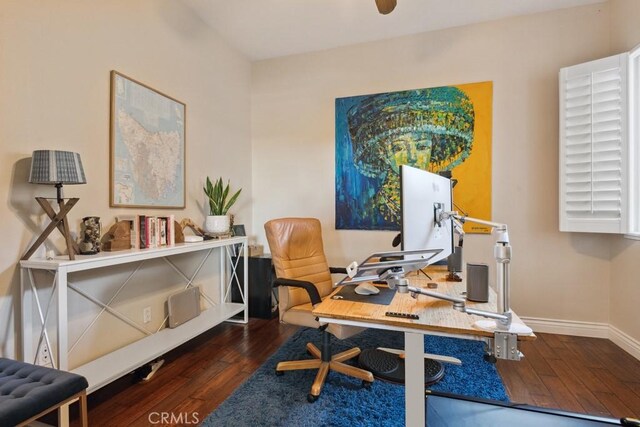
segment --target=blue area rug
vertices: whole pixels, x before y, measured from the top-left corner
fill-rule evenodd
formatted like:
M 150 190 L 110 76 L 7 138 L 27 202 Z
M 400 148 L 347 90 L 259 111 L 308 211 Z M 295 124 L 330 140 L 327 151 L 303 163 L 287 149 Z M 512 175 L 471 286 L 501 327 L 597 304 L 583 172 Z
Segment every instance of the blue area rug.
M 330 372 L 319 399 L 311 405 L 306 399 L 317 370 L 288 371 L 282 376 L 275 376 L 275 366 L 280 361 L 310 358 L 306 351 L 306 342 L 313 342 L 320 348 L 321 334 L 317 329 L 301 328 L 243 384 L 211 414 L 206 418 L 202 425 L 207 427 L 232 426 L 315 426 L 347 427 L 362 426 L 404 426 L 405 415 L 404 386 L 393 384 L 376 379 L 370 389 L 361 388 L 361 381 L 335 372 Z M 462 361 L 462 367 L 445 363 L 445 377 L 430 389 L 481 398 L 509 401 L 502 381 L 494 365 L 483 361 L 483 342 L 440 337 L 425 336 L 425 352 L 456 357 Z M 332 352 L 336 353 L 358 345 L 361 349 L 379 347 L 404 348 L 404 335 L 398 332 L 369 329 L 348 339 L 340 341 L 332 337 Z

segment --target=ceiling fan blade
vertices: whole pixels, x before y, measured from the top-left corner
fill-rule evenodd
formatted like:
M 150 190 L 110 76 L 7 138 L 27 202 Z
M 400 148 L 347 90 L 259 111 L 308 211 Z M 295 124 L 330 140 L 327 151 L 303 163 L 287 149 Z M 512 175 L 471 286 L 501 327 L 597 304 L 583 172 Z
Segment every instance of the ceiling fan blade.
M 375 0 L 379 13 L 384 15 L 388 14 L 393 11 L 396 6 L 397 2 L 397 0 Z

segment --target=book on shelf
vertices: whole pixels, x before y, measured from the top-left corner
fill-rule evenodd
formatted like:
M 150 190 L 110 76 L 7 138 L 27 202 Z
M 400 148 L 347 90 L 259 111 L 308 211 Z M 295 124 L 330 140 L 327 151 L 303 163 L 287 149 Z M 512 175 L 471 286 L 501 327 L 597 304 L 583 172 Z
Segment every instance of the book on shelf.
M 147 248 L 156 248 L 156 218 L 151 216 L 147 216 L 146 219 L 147 241 Z
M 148 232 L 147 225 L 146 216 L 142 215 L 139 215 L 137 221 L 139 224 L 140 229 L 139 248 L 143 249 L 147 248 Z
M 131 236 L 131 247 L 138 249 L 155 248 L 165 246 L 171 246 L 175 245 L 175 215 L 161 216 L 133 215 L 123 215 L 116 217 L 116 221 L 125 221 L 130 224 Z

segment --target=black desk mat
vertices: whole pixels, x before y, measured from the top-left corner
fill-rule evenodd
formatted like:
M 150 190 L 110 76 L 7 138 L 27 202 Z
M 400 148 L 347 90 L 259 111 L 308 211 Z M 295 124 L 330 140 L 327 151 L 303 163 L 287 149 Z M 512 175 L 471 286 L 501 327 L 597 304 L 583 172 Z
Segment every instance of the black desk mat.
M 389 288 L 385 285 L 378 287 L 380 291 L 378 294 L 372 295 L 362 295 L 355 293 L 356 285 L 345 285 L 336 295 L 341 296 L 343 300 L 375 304 L 384 305 L 389 305 L 394 297 L 396 291 Z

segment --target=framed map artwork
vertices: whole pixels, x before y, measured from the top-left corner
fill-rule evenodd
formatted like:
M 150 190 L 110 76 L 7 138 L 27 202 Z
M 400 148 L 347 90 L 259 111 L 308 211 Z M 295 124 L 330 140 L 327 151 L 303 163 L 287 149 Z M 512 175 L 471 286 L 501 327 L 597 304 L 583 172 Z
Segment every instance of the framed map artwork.
M 115 71 L 111 71 L 110 178 L 110 207 L 185 208 L 185 104 Z

